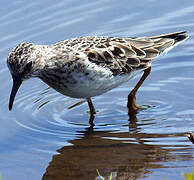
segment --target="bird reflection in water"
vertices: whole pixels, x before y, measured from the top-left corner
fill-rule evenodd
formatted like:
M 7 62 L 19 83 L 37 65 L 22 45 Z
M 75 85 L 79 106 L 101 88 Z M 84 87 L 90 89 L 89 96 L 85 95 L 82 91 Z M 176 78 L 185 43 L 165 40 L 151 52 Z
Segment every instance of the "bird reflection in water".
M 183 160 L 192 159 L 192 155 L 182 155 L 176 152 L 188 147 L 185 144 L 175 148 L 171 145 L 156 145 L 156 139 L 153 146 L 152 141 L 155 138 L 172 137 L 172 134 L 148 134 L 140 132 L 141 128 L 136 122 L 138 118 L 130 119 L 129 128 L 129 132 L 107 131 L 101 131 L 91 126 L 83 131 L 76 131 L 79 138 L 69 141 L 73 146 L 65 146 L 58 150 L 57 151 L 59 154 L 53 156 L 52 160 L 46 170 L 43 176 L 42 180 L 52 180 L 50 179 L 60 180 L 64 179 L 69 180 L 77 179 L 76 180 L 96 179 L 98 175 L 96 169 L 100 172 L 101 175 L 107 179 L 110 174 L 113 173 L 113 179 L 121 180 L 142 178 L 148 176 L 157 168 L 169 168 L 162 163 L 162 162 Z

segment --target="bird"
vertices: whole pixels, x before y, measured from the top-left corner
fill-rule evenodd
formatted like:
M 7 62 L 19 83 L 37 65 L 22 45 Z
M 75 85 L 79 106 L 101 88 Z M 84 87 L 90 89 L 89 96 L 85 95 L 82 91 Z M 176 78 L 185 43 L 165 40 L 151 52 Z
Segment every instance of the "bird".
M 192 143 L 194 144 L 194 133 L 190 132 L 186 134 L 188 135 L 187 136 Z
M 55 43 L 50 45 L 38 45 L 28 42 L 23 42 L 18 45 L 8 54 L 7 61 L 7 65 L 10 71 L 12 77 L 13 83 L 9 101 L 9 110 L 11 110 L 13 105 L 16 94 L 20 86 L 25 80 L 38 77 L 49 86 L 64 95 L 74 98 L 81 98 L 87 100 L 90 112 L 90 119 L 89 123 L 93 124 L 93 118 L 96 112 L 91 98 L 107 92 L 126 82 L 138 74 L 142 72 L 144 73 L 132 91 L 129 93 L 127 106 L 130 113 L 137 113 L 141 108 L 136 103 L 136 94 L 139 88 L 150 73 L 152 61 L 162 54 L 166 53 L 189 37 L 186 31 L 185 31 L 171 33 L 154 36 L 140 37 L 126 37 L 128 38 L 116 37 L 94 36 L 79 37 L 61 41 Z

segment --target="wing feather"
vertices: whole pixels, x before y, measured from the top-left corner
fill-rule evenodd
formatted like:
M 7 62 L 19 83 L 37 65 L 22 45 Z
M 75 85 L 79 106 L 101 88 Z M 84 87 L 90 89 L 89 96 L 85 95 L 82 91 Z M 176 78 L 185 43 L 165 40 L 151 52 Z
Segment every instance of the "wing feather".
M 124 74 L 129 73 L 138 69 L 144 69 L 150 66 L 151 61 L 156 58 L 167 49 L 174 46 L 177 42 L 185 40 L 188 36 L 184 34 L 186 32 L 180 32 L 164 35 L 149 37 L 128 38 L 94 37 L 88 37 L 78 38 L 69 42 L 69 47 L 72 47 L 72 42 L 77 41 L 73 44 L 73 48 L 78 50 L 86 55 L 89 61 L 103 67 L 108 68 L 113 72 L 113 75 L 120 75 Z

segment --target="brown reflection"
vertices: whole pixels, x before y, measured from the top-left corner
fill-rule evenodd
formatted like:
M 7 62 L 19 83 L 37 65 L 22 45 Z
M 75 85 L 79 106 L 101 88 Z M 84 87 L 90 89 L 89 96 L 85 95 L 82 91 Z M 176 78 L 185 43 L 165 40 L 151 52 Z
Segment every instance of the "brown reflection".
M 164 146 L 158 145 L 154 145 L 144 144 L 149 141 L 143 140 L 146 138 L 155 138 L 173 136 L 171 135 L 145 134 L 134 131 L 137 127 L 134 118 L 134 122 L 129 123 L 129 132 L 120 132 L 98 131 L 92 128 L 87 129 L 83 132 L 78 132 L 82 138 L 70 141 L 72 144 L 72 146 L 65 146 L 58 150 L 59 154 L 53 156 L 52 160 L 49 165 L 42 179 L 45 180 L 88 180 L 92 180 L 97 177 L 97 173 L 96 169 L 98 169 L 101 175 L 105 177 L 109 176 L 112 171 L 114 179 L 120 180 L 141 178 L 146 176 L 153 172 L 149 169 L 164 168 L 161 162 L 170 161 L 174 161 L 178 159 L 175 154 L 171 155 L 172 151 L 180 150 L 179 148 L 183 149 L 184 147 L 179 146 L 175 149 L 168 147 L 168 149 Z M 184 158 L 191 159 L 192 157 L 184 155 Z

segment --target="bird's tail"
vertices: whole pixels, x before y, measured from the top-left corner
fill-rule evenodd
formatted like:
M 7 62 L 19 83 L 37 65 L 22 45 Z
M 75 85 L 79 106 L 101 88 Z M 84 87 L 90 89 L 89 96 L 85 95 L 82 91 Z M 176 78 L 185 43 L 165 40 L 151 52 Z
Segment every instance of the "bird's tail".
M 161 52 L 162 54 L 165 53 L 166 53 L 173 48 L 181 43 L 185 40 L 189 38 L 188 33 L 187 35 L 187 31 L 180 31 L 182 32 L 177 32 L 166 34 L 161 35 L 157 36 L 153 36 L 150 38 L 155 39 L 161 38 L 164 39 L 174 40 L 174 42 L 168 47 Z
M 175 39 L 174 44 L 179 43 L 189 38 L 188 33 L 187 35 L 187 31 L 180 31 L 182 32 L 177 32 L 166 34 L 160 35 L 158 36 L 154 36 L 154 38 L 165 38 L 174 39 L 174 41 Z

